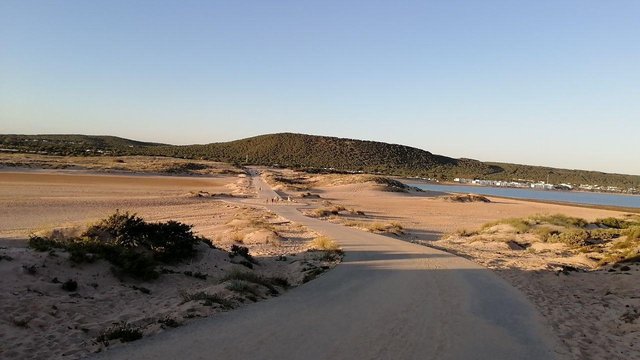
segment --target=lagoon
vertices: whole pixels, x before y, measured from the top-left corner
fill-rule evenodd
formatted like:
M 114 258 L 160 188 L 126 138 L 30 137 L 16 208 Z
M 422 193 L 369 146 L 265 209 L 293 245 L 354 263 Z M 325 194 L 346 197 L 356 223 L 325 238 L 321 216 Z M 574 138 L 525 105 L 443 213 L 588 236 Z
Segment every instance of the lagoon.
M 640 196 L 636 195 L 601 193 L 595 193 L 571 191 L 536 190 L 520 188 L 507 188 L 483 186 L 463 185 L 448 185 L 416 183 L 412 183 L 411 185 L 427 191 L 435 191 L 453 193 L 469 193 L 482 195 L 495 196 L 519 199 L 525 199 L 572 203 L 581 204 L 611 206 L 633 208 L 640 208 Z

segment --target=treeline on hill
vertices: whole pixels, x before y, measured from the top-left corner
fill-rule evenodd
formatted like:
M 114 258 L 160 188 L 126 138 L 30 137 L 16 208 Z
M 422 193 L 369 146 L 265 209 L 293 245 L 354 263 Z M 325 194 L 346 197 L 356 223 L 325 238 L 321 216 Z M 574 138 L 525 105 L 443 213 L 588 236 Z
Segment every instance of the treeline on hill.
M 219 161 L 237 164 L 278 166 L 302 169 L 330 171 L 359 171 L 401 176 L 416 176 L 450 180 L 456 177 L 501 180 L 524 179 L 538 181 L 549 179 L 551 183 L 594 184 L 606 186 L 617 186 L 621 188 L 640 187 L 640 176 L 604 173 L 593 171 L 573 170 L 513 164 L 482 162 L 470 159 L 456 159 L 431 153 L 427 151 L 407 146 L 379 142 L 287 133 L 258 136 L 224 143 L 179 146 L 135 141 L 109 136 L 59 135 L 0 135 L 0 148 L 13 149 L 23 152 L 38 152 L 56 155 L 148 155 Z
M 164 144 L 136 141 L 113 136 L 70 135 L 0 135 L 0 148 L 7 150 L 17 150 L 21 152 L 34 152 L 53 155 L 98 155 L 102 154 L 115 155 L 137 155 L 145 151 L 144 149 L 151 147 L 156 147 Z

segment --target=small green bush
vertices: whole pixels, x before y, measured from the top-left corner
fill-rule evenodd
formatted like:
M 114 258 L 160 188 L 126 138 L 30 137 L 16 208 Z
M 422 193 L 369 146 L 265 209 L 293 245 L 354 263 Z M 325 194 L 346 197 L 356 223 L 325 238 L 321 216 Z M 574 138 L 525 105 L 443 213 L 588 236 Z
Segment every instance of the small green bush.
M 33 249 L 40 252 L 44 252 L 52 250 L 56 248 L 64 248 L 56 241 L 52 240 L 39 236 L 33 236 L 29 237 L 28 246 Z
M 132 248 L 142 246 L 144 242 L 144 238 L 148 233 L 147 225 L 142 218 L 138 217 L 134 214 L 130 214 L 127 212 L 121 213 L 117 210 L 114 214 L 89 227 L 84 234 L 87 237 L 96 240 Z
M 569 229 L 562 232 L 551 237 L 550 237 L 549 241 L 554 242 L 559 242 L 574 246 L 584 245 L 587 239 L 589 239 L 589 234 L 587 231 L 580 229 Z
M 560 232 L 549 227 L 544 226 L 540 226 L 535 228 L 534 233 L 535 234 L 539 237 L 541 241 L 546 242 L 548 242 L 553 236 L 557 236 Z
M 621 235 L 621 230 L 614 228 L 610 229 L 596 229 L 589 231 L 590 238 L 598 240 L 604 240 L 602 241 L 611 240 L 617 238 Z
M 107 242 L 114 245 L 132 248 L 143 248 L 152 252 L 155 258 L 165 263 L 178 262 L 194 255 L 196 243 L 203 240 L 192 233 L 192 226 L 171 220 L 167 222 L 148 223 L 134 214 L 116 212 L 108 218 L 88 228 L 83 236 L 102 242 Z
M 620 219 L 611 217 L 607 217 L 609 218 L 598 219 L 594 222 L 600 226 L 605 226 L 609 228 L 619 229 L 623 229 L 627 227 L 628 227 L 628 223 L 624 219 Z
M 567 227 L 573 227 L 582 228 L 586 227 L 589 223 L 585 220 L 580 218 L 572 217 L 567 216 L 562 214 L 554 214 L 552 215 L 539 215 L 531 217 L 531 219 L 539 223 L 547 223 L 553 225 Z
M 519 234 L 526 233 L 531 229 L 532 225 L 527 219 L 511 218 L 505 219 L 487 223 L 482 226 L 480 230 L 486 230 L 494 226 L 502 224 L 508 225 L 514 228 L 515 232 Z

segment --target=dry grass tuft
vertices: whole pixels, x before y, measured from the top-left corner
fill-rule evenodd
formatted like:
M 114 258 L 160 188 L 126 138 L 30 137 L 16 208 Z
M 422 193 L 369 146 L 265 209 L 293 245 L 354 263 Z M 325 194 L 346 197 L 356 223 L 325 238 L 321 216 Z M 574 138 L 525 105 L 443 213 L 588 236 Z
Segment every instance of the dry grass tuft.
M 339 250 L 340 248 L 338 244 L 333 240 L 328 237 L 324 236 L 318 236 L 320 237 L 317 237 L 310 243 L 310 247 L 317 250 L 325 250 L 332 251 Z

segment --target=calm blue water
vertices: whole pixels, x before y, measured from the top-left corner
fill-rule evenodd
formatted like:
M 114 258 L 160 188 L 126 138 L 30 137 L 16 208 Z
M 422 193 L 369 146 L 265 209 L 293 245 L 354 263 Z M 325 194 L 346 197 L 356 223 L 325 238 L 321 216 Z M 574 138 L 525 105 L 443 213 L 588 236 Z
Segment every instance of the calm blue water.
M 482 186 L 447 185 L 425 184 L 409 184 L 424 190 L 455 193 L 469 193 L 485 195 L 491 195 L 512 198 L 523 199 L 544 200 L 573 203 L 599 205 L 640 208 L 640 196 L 634 195 L 577 192 L 565 191 L 551 191 L 511 188 L 488 187 Z

